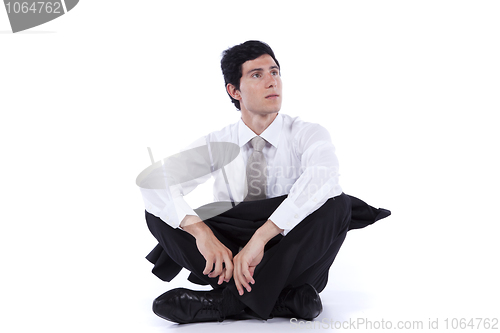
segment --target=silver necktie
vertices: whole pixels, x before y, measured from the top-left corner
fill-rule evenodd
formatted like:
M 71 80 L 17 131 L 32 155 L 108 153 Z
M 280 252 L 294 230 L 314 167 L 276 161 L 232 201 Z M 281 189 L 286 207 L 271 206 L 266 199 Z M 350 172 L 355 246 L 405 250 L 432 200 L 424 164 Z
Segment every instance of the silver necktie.
M 247 164 L 246 171 L 248 190 L 248 194 L 244 200 L 247 201 L 266 199 L 266 192 L 267 176 L 265 170 L 267 165 L 262 149 L 264 148 L 266 141 L 259 136 L 255 136 L 251 141 L 253 152 L 249 158 Z

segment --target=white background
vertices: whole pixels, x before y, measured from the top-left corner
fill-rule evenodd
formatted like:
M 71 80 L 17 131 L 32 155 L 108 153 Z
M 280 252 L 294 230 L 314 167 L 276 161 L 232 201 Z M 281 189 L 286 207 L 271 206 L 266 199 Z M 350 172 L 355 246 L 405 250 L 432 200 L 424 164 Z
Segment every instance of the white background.
M 325 310 L 317 320 L 347 321 L 362 318 L 373 322 L 422 321 L 426 329 L 430 318 L 444 330 L 446 318 L 464 318 L 499 318 L 498 256 L 499 216 L 498 112 L 500 108 L 500 3 L 496 1 L 241 1 L 82 0 L 71 12 L 53 21 L 21 33 L 12 34 L 6 12 L 0 8 L 0 145 L 1 159 L 0 264 L 0 332 L 164 332 L 171 329 L 187 332 L 205 328 L 220 332 L 294 329 L 286 319 L 178 325 L 157 318 L 150 310 L 153 298 L 176 286 L 195 287 L 185 281 L 186 272 L 170 283 L 161 282 L 150 271 L 152 265 L 143 258 L 157 244 L 145 225 L 142 199 L 134 178 L 150 163 L 146 147 L 158 147 L 155 158 L 165 157 L 197 137 L 236 121 L 239 117 L 225 92 L 219 63 L 222 50 L 252 38 L 271 44 L 281 65 L 284 88 L 283 112 L 324 126 L 330 131 L 341 163 L 341 183 L 345 192 L 392 211 L 392 216 L 365 229 L 351 231 L 331 270 L 329 285 L 321 295 Z

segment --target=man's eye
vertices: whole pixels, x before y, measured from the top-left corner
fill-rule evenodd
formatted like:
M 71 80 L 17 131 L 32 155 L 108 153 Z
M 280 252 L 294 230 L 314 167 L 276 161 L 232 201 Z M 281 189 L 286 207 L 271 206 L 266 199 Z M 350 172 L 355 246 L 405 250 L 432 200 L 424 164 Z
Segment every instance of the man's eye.
M 279 72 L 278 71 L 274 71 L 273 70 L 272 75 L 277 76 L 275 75 L 279 75 Z
M 252 76 L 252 77 L 259 78 L 260 78 L 261 75 L 258 73 L 254 73 Z

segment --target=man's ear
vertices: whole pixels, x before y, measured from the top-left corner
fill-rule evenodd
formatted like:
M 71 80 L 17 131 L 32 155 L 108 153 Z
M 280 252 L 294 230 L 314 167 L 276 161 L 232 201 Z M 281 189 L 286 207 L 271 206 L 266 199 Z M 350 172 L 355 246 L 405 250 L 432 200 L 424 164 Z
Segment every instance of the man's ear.
M 237 90 L 233 84 L 228 83 L 226 87 L 227 91 L 228 92 L 230 96 L 236 100 L 241 100 L 241 94 L 239 90 Z

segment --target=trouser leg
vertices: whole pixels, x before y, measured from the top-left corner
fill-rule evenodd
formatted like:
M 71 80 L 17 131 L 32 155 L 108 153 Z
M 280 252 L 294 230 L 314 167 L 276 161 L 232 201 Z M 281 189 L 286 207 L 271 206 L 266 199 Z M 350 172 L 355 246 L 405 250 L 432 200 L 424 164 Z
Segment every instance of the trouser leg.
M 206 260 L 199 251 L 196 244 L 196 239 L 188 233 L 180 229 L 169 226 L 159 218 L 151 214 L 146 212 L 146 219 L 149 230 L 158 241 L 160 245 L 163 249 L 173 261 L 182 267 L 186 268 L 200 280 L 206 284 L 210 284 L 215 288 L 220 287 L 217 283 L 219 278 L 211 278 L 203 274 L 206 264 Z M 227 247 L 232 251 L 233 256 L 238 252 L 239 246 L 235 243 L 228 239 L 217 231 L 212 229 L 216 237 Z
M 146 212 L 146 221 L 151 232 L 160 243 L 146 258 L 154 264 L 153 273 L 165 281 L 171 281 L 183 267 L 193 272 L 189 278 L 192 282 L 203 284 L 210 284 L 215 287 L 224 287 L 226 282 L 220 286 L 216 285 L 217 279 L 208 277 L 202 274 L 205 267 L 205 260 L 197 248 L 195 238 L 186 232 L 177 228 L 172 228 L 156 216 Z M 211 228 L 217 238 L 236 255 L 241 247 L 245 246 L 254 233 L 268 218 L 287 196 L 283 196 L 264 200 L 249 202 L 243 202 L 229 210 L 214 216 L 214 208 L 219 211 L 217 203 L 205 205 L 195 210 L 199 216 L 213 216 L 212 218 L 205 218 L 204 222 Z M 279 241 L 282 236 L 278 235 L 267 244 L 266 250 Z
M 330 247 L 321 259 L 307 270 L 290 284 L 291 287 L 297 287 L 307 283 L 311 285 L 319 292 L 323 291 L 327 284 L 328 280 L 329 270 L 346 237 L 347 231 L 340 235 L 337 239 Z
M 328 271 L 347 233 L 351 214 L 349 197 L 343 194 L 335 198 L 330 199 L 321 207 L 305 219 L 275 245 L 266 252 L 261 262 L 256 268 L 254 275 L 255 282 L 250 293 L 246 292 L 243 296 L 236 296 L 262 318 L 268 318 L 281 291 L 288 286 L 298 286 L 304 283 L 310 283 L 321 291 L 326 284 Z M 227 286 L 234 294 L 239 295 L 233 282 Z
M 304 283 L 310 283 L 321 291 L 326 284 L 328 271 L 345 237 L 350 217 L 350 201 L 347 195 L 343 194 L 335 198 L 330 199 L 321 207 L 305 219 L 284 237 L 279 235 L 268 243 L 263 259 L 256 269 L 254 275 L 256 284 L 252 286 L 252 292 L 239 296 L 233 281 L 223 285 L 246 305 L 263 318 L 268 317 L 281 291 L 288 286 L 298 286 Z M 231 210 L 204 222 L 211 227 L 216 237 L 236 255 L 240 246 L 244 246 L 258 227 L 262 225 L 277 207 L 282 200 L 274 198 L 255 202 L 242 203 Z M 147 214 L 148 226 L 163 248 L 176 263 L 188 269 L 203 281 L 217 287 L 217 278 L 209 278 L 201 273 L 205 266 L 205 260 L 198 250 L 193 236 L 179 229 L 172 228 L 153 215 Z

